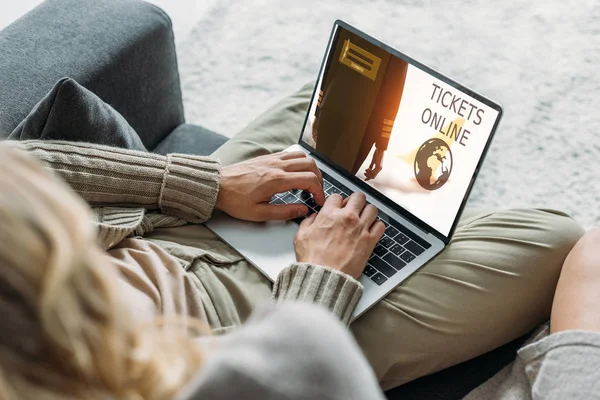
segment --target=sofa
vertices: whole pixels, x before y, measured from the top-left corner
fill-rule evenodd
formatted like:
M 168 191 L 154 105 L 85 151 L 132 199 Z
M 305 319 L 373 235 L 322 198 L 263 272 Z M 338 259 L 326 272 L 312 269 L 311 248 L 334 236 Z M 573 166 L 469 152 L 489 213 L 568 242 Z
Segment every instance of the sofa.
M 185 123 L 173 33 L 169 17 L 159 8 L 150 4 L 133 0 L 101 0 L 95 1 L 65 0 L 48 0 L 0 32 L 0 138 L 7 137 L 61 78 L 70 77 L 108 103 L 123 116 L 140 137 L 147 150 L 163 154 L 174 152 L 208 155 L 225 142 L 227 138 L 198 126 Z
M 63 76 L 72 78 L 120 113 L 139 136 L 147 150 L 161 154 L 182 153 L 208 155 L 227 141 L 226 137 L 199 126 L 185 123 L 174 38 L 170 19 L 160 8 L 140 0 L 48 0 L 0 32 L 0 138 L 6 138 L 28 115 L 32 109 Z M 524 338 L 520 338 L 480 357 L 386 392 L 388 399 L 459 399 L 490 377 L 511 361 Z

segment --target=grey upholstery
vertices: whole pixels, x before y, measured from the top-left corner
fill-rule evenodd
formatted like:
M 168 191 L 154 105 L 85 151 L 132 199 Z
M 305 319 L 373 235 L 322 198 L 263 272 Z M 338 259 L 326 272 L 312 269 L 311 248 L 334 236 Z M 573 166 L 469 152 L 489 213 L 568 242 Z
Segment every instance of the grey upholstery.
M 199 126 L 188 124 L 183 124 L 174 130 L 170 135 L 157 145 L 153 152 L 165 155 L 169 153 L 191 154 L 200 155 L 209 155 L 227 141 L 227 138 L 221 135 Z
M 146 148 L 152 149 L 184 120 L 175 49 L 170 20 L 162 10 L 150 4 L 137 0 L 47 0 L 22 18 L 0 32 L 0 135 L 5 138 L 27 115 L 35 104 L 45 96 L 61 77 L 71 77 L 112 106 L 123 116 L 140 136 Z
M 0 135 L 0 139 L 7 137 L 62 77 L 70 77 L 94 93 L 120 113 L 137 133 L 147 149 L 151 151 L 184 121 L 183 108 L 171 21 L 160 8 L 140 0 L 47 0 L 33 10 L 0 32 Z M 227 140 L 224 136 L 199 128 L 194 131 L 188 125 L 184 134 L 178 133 L 176 137 L 184 138 L 205 154 L 214 150 L 216 144 Z M 177 145 L 175 137 L 165 141 L 162 149 L 184 149 L 185 145 Z M 193 131 L 197 136 L 192 138 Z

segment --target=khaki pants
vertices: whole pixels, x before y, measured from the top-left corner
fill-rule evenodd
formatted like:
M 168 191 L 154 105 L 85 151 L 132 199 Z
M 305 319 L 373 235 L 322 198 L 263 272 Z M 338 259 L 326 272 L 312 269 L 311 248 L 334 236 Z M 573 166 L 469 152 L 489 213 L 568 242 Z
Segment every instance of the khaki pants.
M 444 251 L 352 324 L 351 329 L 385 390 L 471 358 L 493 349 L 527 332 L 549 318 L 554 291 L 564 258 L 584 231 L 579 224 L 566 215 L 555 211 L 531 209 L 527 210 L 465 210 L 451 243 Z M 242 324 L 257 305 L 270 301 L 272 284 L 233 250 L 203 226 L 190 225 L 178 228 L 160 229 L 147 236 L 149 240 L 156 241 L 189 266 L 188 270 L 197 276 L 205 294 L 203 301 L 207 322 L 216 333 L 227 332 Z M 308 84 L 294 95 L 284 99 L 266 112 L 215 153 L 225 165 L 284 149 L 297 141 L 313 87 Z

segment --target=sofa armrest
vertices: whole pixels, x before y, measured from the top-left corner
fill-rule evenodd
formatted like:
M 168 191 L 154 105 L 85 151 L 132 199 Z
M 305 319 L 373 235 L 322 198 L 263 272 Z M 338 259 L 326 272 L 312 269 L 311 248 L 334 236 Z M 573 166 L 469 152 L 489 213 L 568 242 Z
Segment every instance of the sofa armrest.
M 183 109 L 172 26 L 169 17 L 156 6 L 139 0 L 48 0 L 0 32 L 0 137 L 6 137 L 54 85 L 61 77 L 71 77 L 115 108 L 139 134 L 146 147 L 151 150 L 176 127 L 184 122 Z

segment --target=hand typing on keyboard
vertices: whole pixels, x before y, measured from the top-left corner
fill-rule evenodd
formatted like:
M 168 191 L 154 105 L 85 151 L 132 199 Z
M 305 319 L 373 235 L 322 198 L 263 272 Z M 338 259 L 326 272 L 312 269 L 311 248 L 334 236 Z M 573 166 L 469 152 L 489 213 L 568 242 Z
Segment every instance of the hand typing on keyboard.
M 273 195 L 295 189 L 300 189 L 312 194 L 315 203 L 320 206 L 324 205 L 325 198 L 322 176 L 313 159 L 302 152 L 283 152 L 254 158 L 247 161 L 223 167 L 221 171 L 221 178 L 215 207 L 236 218 L 251 221 L 284 220 L 296 218 L 307 214 L 309 210 L 307 205 L 297 202 L 269 204 Z
M 321 210 L 307 218 L 301 223 L 294 241 L 297 260 L 329 267 L 338 270 L 351 276 L 357 278 L 361 275 L 374 248 L 386 229 L 384 223 L 377 219 L 378 212 L 375 206 L 366 203 L 366 196 L 362 193 L 354 193 L 345 199 L 339 194 L 330 194 Z
M 421 238 L 402 224 L 380 210 L 377 218 L 385 225 L 385 233 L 378 242 L 363 272 L 365 276 L 377 285 L 381 285 L 413 261 L 432 245 Z M 308 207 L 308 214 L 294 219 L 295 223 L 300 224 L 308 217 L 321 211 L 321 207 L 309 192 L 295 189 L 284 193 L 279 193 L 272 198 L 271 204 L 290 204 L 300 202 Z M 326 196 L 339 195 L 344 199 L 343 205 L 347 203 L 347 198 L 352 194 L 352 190 L 325 172 L 321 171 L 323 178 L 323 187 Z

